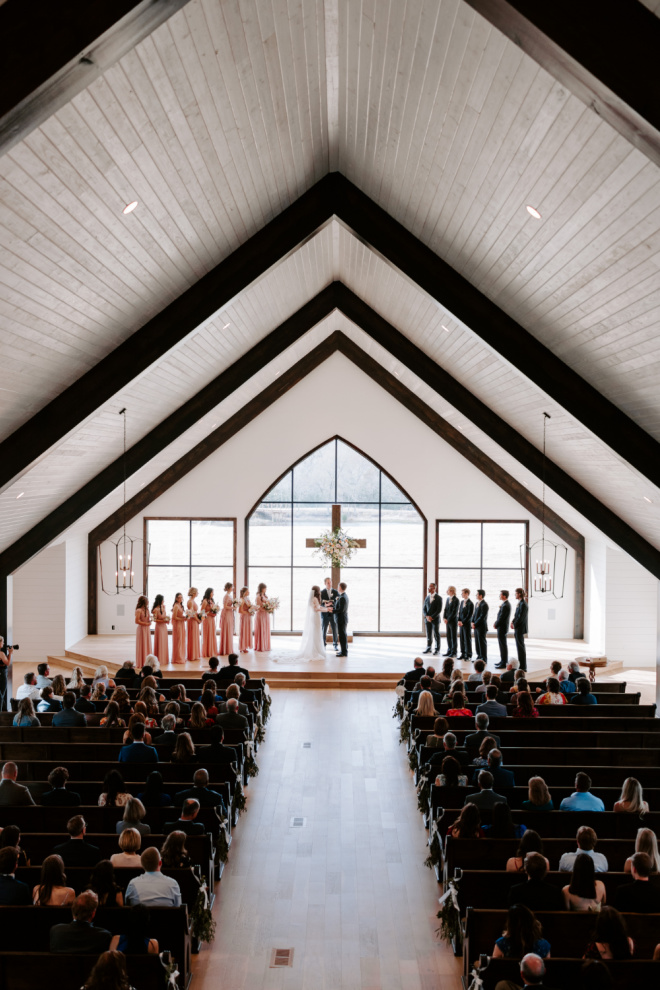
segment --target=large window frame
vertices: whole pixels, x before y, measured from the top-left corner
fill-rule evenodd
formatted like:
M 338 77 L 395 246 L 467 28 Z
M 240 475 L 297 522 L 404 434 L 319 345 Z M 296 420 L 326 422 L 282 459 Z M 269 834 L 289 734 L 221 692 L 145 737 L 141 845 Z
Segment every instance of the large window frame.
M 520 569 L 509 565 L 500 567 L 489 565 L 485 567 L 483 562 L 484 554 L 484 525 L 493 524 L 500 525 L 504 524 L 521 525 L 525 526 L 525 545 L 529 545 L 529 534 L 530 524 L 528 519 L 435 519 L 435 579 L 436 587 L 439 587 L 440 558 L 440 525 L 445 524 L 467 524 L 480 525 L 480 553 L 478 566 L 466 565 L 456 565 L 456 571 L 465 570 L 478 570 L 480 577 L 479 587 L 483 587 L 483 570 L 496 571 L 510 571 Z M 523 585 L 527 591 L 529 587 L 529 562 L 525 553 L 524 581 Z M 455 566 L 450 563 L 443 563 L 442 570 L 450 569 Z M 514 589 L 510 588 L 510 596 L 514 595 Z M 476 592 L 476 588 L 471 590 L 472 595 Z M 457 590 L 460 595 L 460 589 Z
M 245 584 L 249 586 L 249 569 L 259 567 L 259 563 L 251 564 L 249 531 L 251 518 L 267 499 L 268 495 L 299 465 L 316 452 L 331 443 L 335 444 L 334 463 L 334 501 L 296 499 L 292 478 L 290 498 L 278 498 L 277 505 L 289 505 L 291 510 L 291 563 L 279 565 L 271 564 L 265 565 L 270 569 L 290 571 L 291 609 L 287 628 L 272 629 L 273 635 L 297 635 L 301 630 L 291 628 L 293 624 L 293 590 L 295 571 L 305 569 L 310 565 L 294 564 L 294 506 L 299 505 L 328 505 L 337 504 L 378 506 L 378 563 L 361 565 L 352 563 L 345 573 L 355 570 L 376 570 L 378 578 L 377 630 L 353 630 L 353 635 L 388 637 L 424 635 L 421 629 L 421 619 L 409 630 L 381 631 L 381 575 L 383 571 L 420 571 L 420 598 L 419 615 L 426 590 L 426 580 L 428 561 L 428 521 L 418 506 L 396 479 L 379 464 L 357 446 L 337 435 L 326 440 L 307 452 L 283 472 L 266 490 L 250 510 L 245 519 Z M 411 505 L 423 525 L 423 546 L 422 561 L 419 566 L 398 566 L 382 565 L 382 542 L 383 510 L 398 505 Z M 338 443 L 343 443 L 372 464 L 380 472 L 378 486 L 379 500 L 338 500 Z M 405 502 L 382 502 L 383 477 L 387 478 L 404 496 Z
M 159 516 L 144 516 L 143 521 L 143 594 L 149 597 L 149 568 L 156 570 L 161 566 L 188 567 L 189 571 L 189 583 L 183 593 L 187 595 L 187 591 L 191 586 L 191 576 L 193 568 L 223 566 L 218 564 L 192 564 L 192 522 L 227 522 L 232 524 L 232 578 L 235 589 L 236 587 L 237 557 L 237 517 Z M 172 562 L 168 565 L 150 564 L 148 558 L 148 524 L 153 521 L 189 522 L 189 561 L 188 565 Z

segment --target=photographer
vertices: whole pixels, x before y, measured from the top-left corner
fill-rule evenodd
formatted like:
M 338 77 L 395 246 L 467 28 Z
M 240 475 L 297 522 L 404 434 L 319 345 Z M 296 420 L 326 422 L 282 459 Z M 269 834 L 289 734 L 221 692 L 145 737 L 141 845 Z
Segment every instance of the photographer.
M 0 636 L 0 711 L 6 710 L 7 680 L 7 674 L 9 666 L 11 662 L 14 646 L 7 647 L 6 653 L 4 649 L 4 637 Z

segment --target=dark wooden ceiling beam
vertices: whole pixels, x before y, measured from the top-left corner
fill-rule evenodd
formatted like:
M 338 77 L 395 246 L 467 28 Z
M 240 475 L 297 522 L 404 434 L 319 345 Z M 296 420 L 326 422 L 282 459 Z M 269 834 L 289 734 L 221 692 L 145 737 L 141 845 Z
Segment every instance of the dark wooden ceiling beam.
M 658 53 L 660 49 L 660 20 L 641 3 L 628 0 L 520 0 L 465 0 L 478 12 L 656 164 L 660 166 L 660 102 L 658 90 Z
M 64 105 L 186 4 L 187 0 L 55 0 L 7 0 L 0 7 L 0 154 L 4 154 Z

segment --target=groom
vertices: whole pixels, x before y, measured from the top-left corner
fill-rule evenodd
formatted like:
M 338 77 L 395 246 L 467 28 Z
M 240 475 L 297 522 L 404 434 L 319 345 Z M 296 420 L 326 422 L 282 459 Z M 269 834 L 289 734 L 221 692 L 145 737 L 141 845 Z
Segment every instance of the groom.
M 322 629 L 324 648 L 326 643 L 328 624 L 331 627 L 333 639 L 333 646 L 336 651 L 338 647 L 337 638 L 337 626 L 334 612 L 322 612 Z M 324 580 L 325 587 L 321 592 L 321 599 L 323 605 L 329 603 L 334 607 L 338 594 L 337 590 L 332 587 L 332 581 L 329 577 Z
M 336 599 L 334 605 L 334 610 L 341 652 L 337 653 L 337 657 L 347 657 L 347 638 L 348 616 L 348 608 L 349 600 L 346 594 L 347 583 L 341 582 L 339 585 L 339 594 Z

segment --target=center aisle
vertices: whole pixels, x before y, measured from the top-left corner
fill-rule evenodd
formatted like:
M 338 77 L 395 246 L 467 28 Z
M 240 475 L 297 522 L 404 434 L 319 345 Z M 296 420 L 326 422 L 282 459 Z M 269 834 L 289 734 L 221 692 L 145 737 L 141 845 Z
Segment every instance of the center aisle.
M 459 990 L 461 961 L 435 936 L 438 889 L 433 872 L 422 865 L 427 853 L 426 838 L 403 748 L 398 745 L 398 723 L 392 719 L 393 692 L 278 690 L 273 693 L 272 715 L 267 728 L 267 740 L 256 755 L 261 774 L 250 782 L 247 809 L 236 830 L 213 913 L 218 925 L 215 942 L 194 959 L 195 990 L 259 990 L 263 988 L 314 990 Z M 294 949 L 292 969 L 269 969 L 272 949 Z M 290 827 L 292 817 L 305 817 L 305 828 Z

